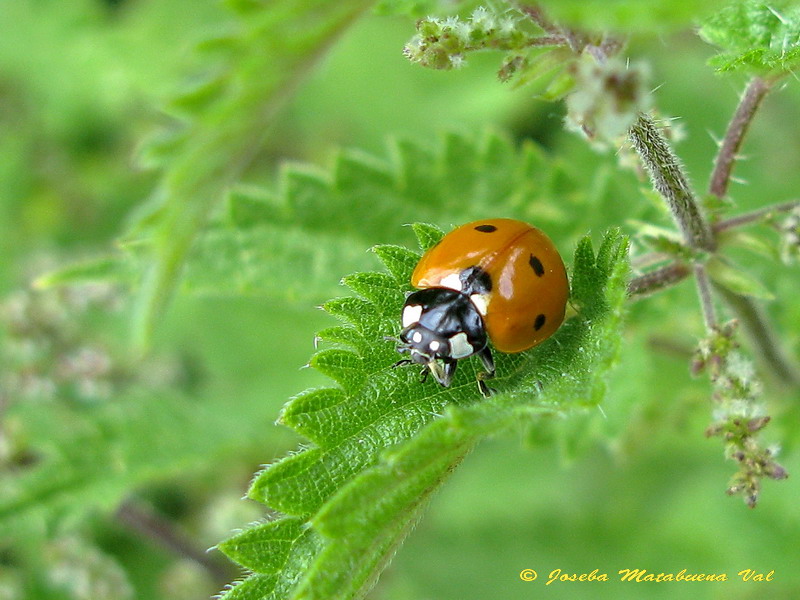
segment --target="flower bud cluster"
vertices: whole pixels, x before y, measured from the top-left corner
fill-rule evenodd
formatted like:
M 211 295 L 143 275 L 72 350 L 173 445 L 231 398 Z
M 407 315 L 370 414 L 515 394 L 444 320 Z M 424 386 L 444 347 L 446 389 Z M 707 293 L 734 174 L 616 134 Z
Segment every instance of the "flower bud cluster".
M 625 136 L 640 114 L 650 108 L 651 100 L 649 91 L 647 87 L 648 71 L 644 65 L 627 65 L 616 57 L 600 62 L 592 54 L 587 52 L 570 66 L 574 82 L 573 90 L 566 98 L 567 113 L 566 124 L 568 129 L 582 133 L 595 145 L 602 148 L 619 146 L 619 140 Z
M 751 362 L 740 353 L 736 339 L 737 321 L 732 321 L 720 327 L 707 338 L 701 341 L 692 362 L 692 372 L 696 375 L 706 369 L 712 382 L 715 407 L 713 421 L 706 430 L 707 437 L 720 437 L 724 440 L 726 457 L 737 462 L 739 466 L 726 491 L 730 495 L 741 495 L 749 507 L 755 507 L 760 492 L 762 479 L 766 477 L 775 480 L 785 479 L 788 475 L 786 471 L 775 459 L 778 449 L 774 447 L 762 447 L 757 434 L 770 422 L 770 417 L 766 415 L 760 399 L 762 388 Z
M 800 207 L 796 207 L 784 220 L 780 227 L 781 237 L 781 255 L 784 262 L 788 263 L 797 260 L 800 256 Z
M 524 47 L 529 42 L 529 36 L 517 27 L 515 18 L 496 14 L 480 6 L 465 21 L 457 17 L 439 18 L 431 17 L 417 21 L 417 33 L 404 47 L 404 54 L 409 60 L 427 67 L 446 70 L 463 67 L 466 63 L 465 54 L 471 51 L 485 49 L 512 50 Z
M 0 351 L 6 367 L 0 380 L 0 393 L 14 401 L 48 401 L 58 397 L 82 401 L 98 401 L 110 397 L 114 375 L 113 360 L 106 348 L 90 340 L 86 330 L 80 326 L 81 318 L 90 308 L 108 309 L 118 305 L 117 293 L 109 286 L 81 286 L 82 292 L 77 288 L 44 291 L 20 290 L 10 295 L 0 303 L 0 326 L 5 333 Z

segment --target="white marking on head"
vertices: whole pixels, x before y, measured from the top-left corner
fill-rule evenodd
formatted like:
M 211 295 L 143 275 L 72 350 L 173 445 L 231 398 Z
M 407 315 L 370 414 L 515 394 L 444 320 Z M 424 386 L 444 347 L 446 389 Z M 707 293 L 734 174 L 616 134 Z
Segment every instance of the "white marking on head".
M 404 309 L 402 315 L 402 325 L 404 328 L 419 322 L 423 309 L 422 305 L 407 305 Z
M 462 283 L 459 273 L 453 273 L 443 278 L 439 283 L 440 286 L 452 289 L 458 291 L 462 291 Z
M 412 336 L 412 341 L 415 343 L 419 343 L 421 342 L 423 338 L 422 334 L 418 331 L 415 331 L 413 335 Z
M 469 356 L 474 353 L 474 347 L 469 343 L 466 332 L 460 332 L 450 338 L 451 357 L 455 359 L 463 358 Z
M 441 345 L 439 341 L 435 340 L 432 340 L 429 345 L 429 349 L 433 352 L 437 352 Z
M 488 294 L 472 294 L 470 297 L 471 302 L 473 303 L 480 314 L 485 317 L 488 311 L 488 307 L 490 298 Z

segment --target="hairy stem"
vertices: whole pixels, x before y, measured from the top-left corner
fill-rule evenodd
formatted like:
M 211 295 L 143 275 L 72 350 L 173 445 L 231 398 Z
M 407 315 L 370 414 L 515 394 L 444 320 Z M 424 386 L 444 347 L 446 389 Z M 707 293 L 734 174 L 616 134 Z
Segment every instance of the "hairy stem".
M 778 382 L 785 385 L 800 386 L 800 371 L 783 347 L 763 309 L 754 299 L 720 287 L 716 287 L 722 298 L 738 318 L 756 350 L 756 354 Z M 748 85 L 729 125 L 717 156 L 709 184 L 709 193 L 721 198 L 727 193 L 733 167 L 745 136 L 758 108 L 771 88 L 771 83 L 755 76 Z M 800 205 L 797 200 L 763 208 L 719 222 L 713 227 L 716 233 L 761 220 L 776 212 L 788 212 Z
M 685 263 L 675 262 L 631 279 L 628 285 L 628 295 L 637 299 L 673 285 L 686 278 L 691 273 L 690 269 Z
M 578 34 L 568 29 L 559 27 L 547 18 L 542 9 L 538 4 L 516 3 L 518 9 L 544 31 L 552 36 L 563 39 L 573 52 L 579 54 L 586 43 Z
M 709 193 L 720 198 L 725 197 L 731 178 L 732 170 L 745 135 L 759 106 L 771 87 L 770 83 L 759 77 L 754 77 L 750 82 L 729 124 L 718 154 L 716 158 L 709 186 Z
M 711 289 L 711 285 L 705 265 L 697 262 L 694 266 L 694 273 L 700 299 L 705 324 L 708 331 L 712 331 L 716 330 L 718 324 Z
M 765 207 L 727 219 L 721 221 L 713 225 L 713 229 L 716 233 L 759 222 L 764 220 L 778 213 L 791 212 L 800 206 L 800 200 L 794 200 Z
M 701 211 L 695 195 L 690 186 L 681 164 L 653 119 L 649 115 L 642 113 L 630 129 L 629 136 L 634 148 L 642 161 L 654 187 L 666 201 L 674 219 L 682 233 L 686 243 L 692 249 L 710 251 L 715 250 L 715 242 L 712 231 Z

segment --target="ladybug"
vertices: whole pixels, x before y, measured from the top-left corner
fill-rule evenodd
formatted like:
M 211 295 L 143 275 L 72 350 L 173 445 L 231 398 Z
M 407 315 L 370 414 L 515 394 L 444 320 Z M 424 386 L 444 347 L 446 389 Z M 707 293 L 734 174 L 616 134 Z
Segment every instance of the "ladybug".
M 488 341 L 501 353 L 518 353 L 537 345 L 553 334 L 563 322 L 569 293 L 569 285 L 563 261 L 551 240 L 540 230 L 526 223 L 511 219 L 489 219 L 469 223 L 455 229 L 424 254 L 412 274 L 411 284 L 419 290 L 408 295 L 402 310 L 398 352 L 411 355 L 394 365 L 417 363 L 426 367 L 423 379 L 431 372 L 439 385 L 449 386 L 459 360 L 474 355 L 479 357 L 485 369 L 478 377 L 479 388 L 484 397 L 491 394 L 484 380 L 494 377 L 495 367 Z

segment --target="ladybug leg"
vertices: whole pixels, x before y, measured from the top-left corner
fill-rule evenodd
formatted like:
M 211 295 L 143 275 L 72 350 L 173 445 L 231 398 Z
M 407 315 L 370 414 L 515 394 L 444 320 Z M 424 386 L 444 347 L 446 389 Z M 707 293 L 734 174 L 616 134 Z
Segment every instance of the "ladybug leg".
M 420 377 L 419 381 L 420 383 L 424 383 L 427 379 L 430 373 L 431 372 L 429 368 L 425 367 L 423 367 L 420 373 Z
M 451 358 L 443 357 L 441 359 L 429 362 L 428 366 L 431 372 L 438 383 L 444 387 L 449 387 L 457 365 L 457 360 Z
M 444 386 L 448 387 L 456 370 L 457 364 L 457 360 L 453 359 L 443 359 L 444 369 L 444 375 L 443 380 L 438 381 Z
M 495 367 L 490 348 L 487 346 L 480 351 L 476 353 L 480 359 L 486 371 L 478 373 L 477 377 L 479 389 L 481 393 L 484 397 L 490 397 L 495 391 L 486 384 L 485 380 L 493 378 L 495 375 Z
M 407 364 L 412 364 L 412 361 L 409 359 L 403 359 L 399 360 L 395 363 L 391 365 L 391 368 L 396 368 L 400 366 L 409 365 Z

